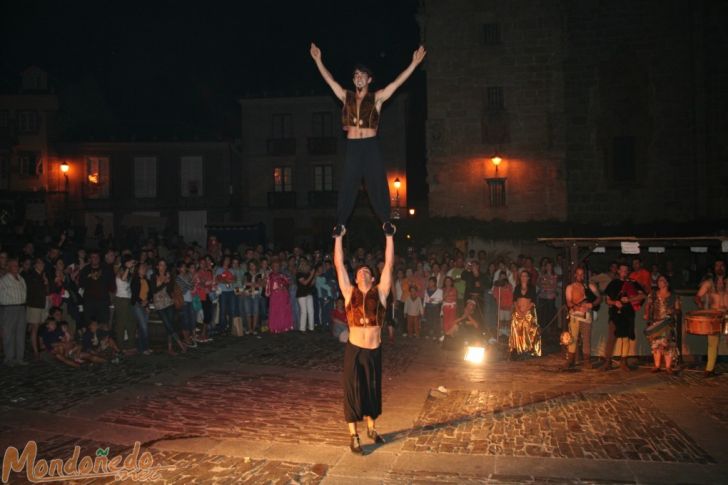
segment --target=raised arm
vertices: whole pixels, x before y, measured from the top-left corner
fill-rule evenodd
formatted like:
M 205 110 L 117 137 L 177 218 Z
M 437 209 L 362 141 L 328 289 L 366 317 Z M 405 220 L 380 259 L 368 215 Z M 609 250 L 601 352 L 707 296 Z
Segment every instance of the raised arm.
M 600 292 L 597 286 L 593 283 L 589 283 L 589 287 L 592 291 L 592 292 L 596 297 L 596 298 L 592 303 L 592 307 L 599 305 L 602 301 L 603 297 Z
M 394 240 L 393 235 L 386 235 L 385 238 L 386 242 L 385 247 L 385 259 L 378 286 L 380 299 L 386 306 L 386 300 L 390 292 L 392 279 L 392 272 L 394 261 Z
M 344 264 L 343 246 L 342 242 L 345 229 L 340 236 L 335 237 L 334 252 L 333 260 L 339 286 L 346 303 L 348 303 L 351 295 L 352 289 L 349 279 L 348 273 Z
M 322 59 L 321 50 L 313 43 L 311 42 L 310 53 L 320 73 L 325 81 L 333 91 L 336 97 L 342 101 L 345 99 L 345 91 L 338 82 L 335 81 L 332 75 L 324 65 Z
M 698 308 L 702 309 L 704 306 L 704 298 L 707 293 L 712 289 L 712 280 L 705 280 L 700 286 L 698 291 L 694 297 L 694 300 Z
M 426 52 L 423 46 L 420 46 L 413 54 L 411 63 L 397 78 L 383 89 L 376 92 L 375 95 L 375 101 L 381 108 L 381 104 L 388 100 L 394 93 L 410 76 L 417 66 L 421 63 L 425 56 Z

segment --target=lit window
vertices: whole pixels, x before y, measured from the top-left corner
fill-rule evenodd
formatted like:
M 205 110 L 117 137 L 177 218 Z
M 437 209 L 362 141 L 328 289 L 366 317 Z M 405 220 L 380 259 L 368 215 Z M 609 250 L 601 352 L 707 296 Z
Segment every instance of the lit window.
M 86 166 L 84 186 L 84 194 L 86 198 L 108 198 L 110 193 L 109 164 L 109 159 L 106 157 L 90 157 L 86 159 Z
M 276 167 L 273 172 L 274 180 L 274 192 L 288 192 L 292 191 L 292 171 L 291 167 Z

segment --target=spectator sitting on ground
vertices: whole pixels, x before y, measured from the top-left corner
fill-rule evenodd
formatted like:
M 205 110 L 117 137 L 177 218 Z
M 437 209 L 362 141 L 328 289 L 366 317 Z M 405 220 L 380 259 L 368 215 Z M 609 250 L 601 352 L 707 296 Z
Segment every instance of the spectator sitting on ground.
M 78 351 L 78 347 L 72 340 L 68 340 L 64 332 L 58 326 L 58 322 L 52 317 L 47 317 L 45 324 L 45 330 L 42 335 L 42 339 L 48 352 L 57 360 L 72 367 L 78 368 L 82 362 Z
M 344 306 L 344 301 L 343 297 L 339 297 L 335 303 L 335 307 L 331 312 L 331 327 L 333 336 L 338 339 L 342 343 L 346 343 L 348 340 L 348 335 L 349 333 L 346 314 Z
M 447 350 L 456 350 L 469 341 L 476 339 L 480 333 L 480 326 L 473 314 L 476 308 L 476 302 L 470 298 L 465 304 L 463 315 L 455 320 L 455 324 L 451 327 L 443 338 L 443 348 Z
M 117 364 L 119 361 L 120 350 L 111 336 L 108 330 L 103 330 L 96 319 L 92 317 L 84 333 L 82 341 L 82 350 L 92 356 L 97 357 L 112 356 L 111 362 Z

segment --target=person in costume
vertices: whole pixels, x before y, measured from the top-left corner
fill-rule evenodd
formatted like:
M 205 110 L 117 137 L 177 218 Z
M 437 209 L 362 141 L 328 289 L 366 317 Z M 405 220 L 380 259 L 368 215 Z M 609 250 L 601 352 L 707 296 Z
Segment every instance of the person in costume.
M 395 80 L 382 89 L 373 92 L 369 90 L 373 77 L 372 71 L 364 65 L 358 65 L 354 68 L 353 77 L 354 91 L 346 90 L 335 80 L 323 63 L 321 51 L 313 42 L 310 47 L 310 53 L 322 77 L 343 104 L 342 115 L 342 127 L 347 133 L 346 155 L 341 187 L 338 192 L 337 213 L 337 223 L 333 231 L 334 238 L 344 233 L 345 224 L 355 205 L 360 181 L 364 177 L 370 201 L 378 218 L 383 222 L 383 229 L 386 235 L 393 235 L 396 229 L 390 220 L 391 207 L 389 190 L 384 164 L 377 137 L 381 107 L 410 76 L 426 55 L 424 47 L 420 46 L 413 54 L 411 63 Z
M 349 329 L 349 337 L 345 347 L 343 373 L 344 397 L 344 416 L 350 432 L 350 448 L 353 453 L 363 454 L 357 428 L 358 421 L 366 420 L 368 437 L 375 443 L 384 443 L 383 438 L 376 432 L 375 421 L 382 411 L 382 369 L 381 332 L 385 317 L 387 301 L 391 286 L 394 251 L 394 242 L 393 235 L 386 235 L 385 258 L 379 281 L 375 285 L 372 269 L 366 266 L 359 267 L 355 273 L 355 281 L 352 286 L 344 261 L 343 246 L 342 240 L 345 230 L 335 238 L 334 249 L 334 264 L 341 293 L 344 299 L 347 322 Z

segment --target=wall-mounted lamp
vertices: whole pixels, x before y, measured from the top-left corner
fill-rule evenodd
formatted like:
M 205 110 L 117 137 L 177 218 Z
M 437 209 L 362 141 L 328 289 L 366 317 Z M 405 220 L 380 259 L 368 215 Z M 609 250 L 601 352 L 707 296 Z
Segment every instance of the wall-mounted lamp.
M 61 171 L 64 175 L 68 173 L 70 169 L 70 165 L 65 161 L 61 163 L 60 168 Z
M 502 162 L 503 161 L 501 157 L 496 153 L 492 158 L 491 156 L 491 161 L 495 167 L 496 178 L 498 175 L 498 167 Z
M 410 208 L 409 210 L 409 214 L 410 216 L 414 216 L 416 211 L 415 212 L 415 208 Z
M 499 165 L 503 162 L 503 158 L 496 151 L 490 159 L 491 163 L 495 166 L 495 177 L 486 177 L 486 182 L 489 190 L 489 204 L 491 208 L 505 207 L 506 203 L 506 197 L 505 190 L 506 178 L 499 177 L 498 170 Z

